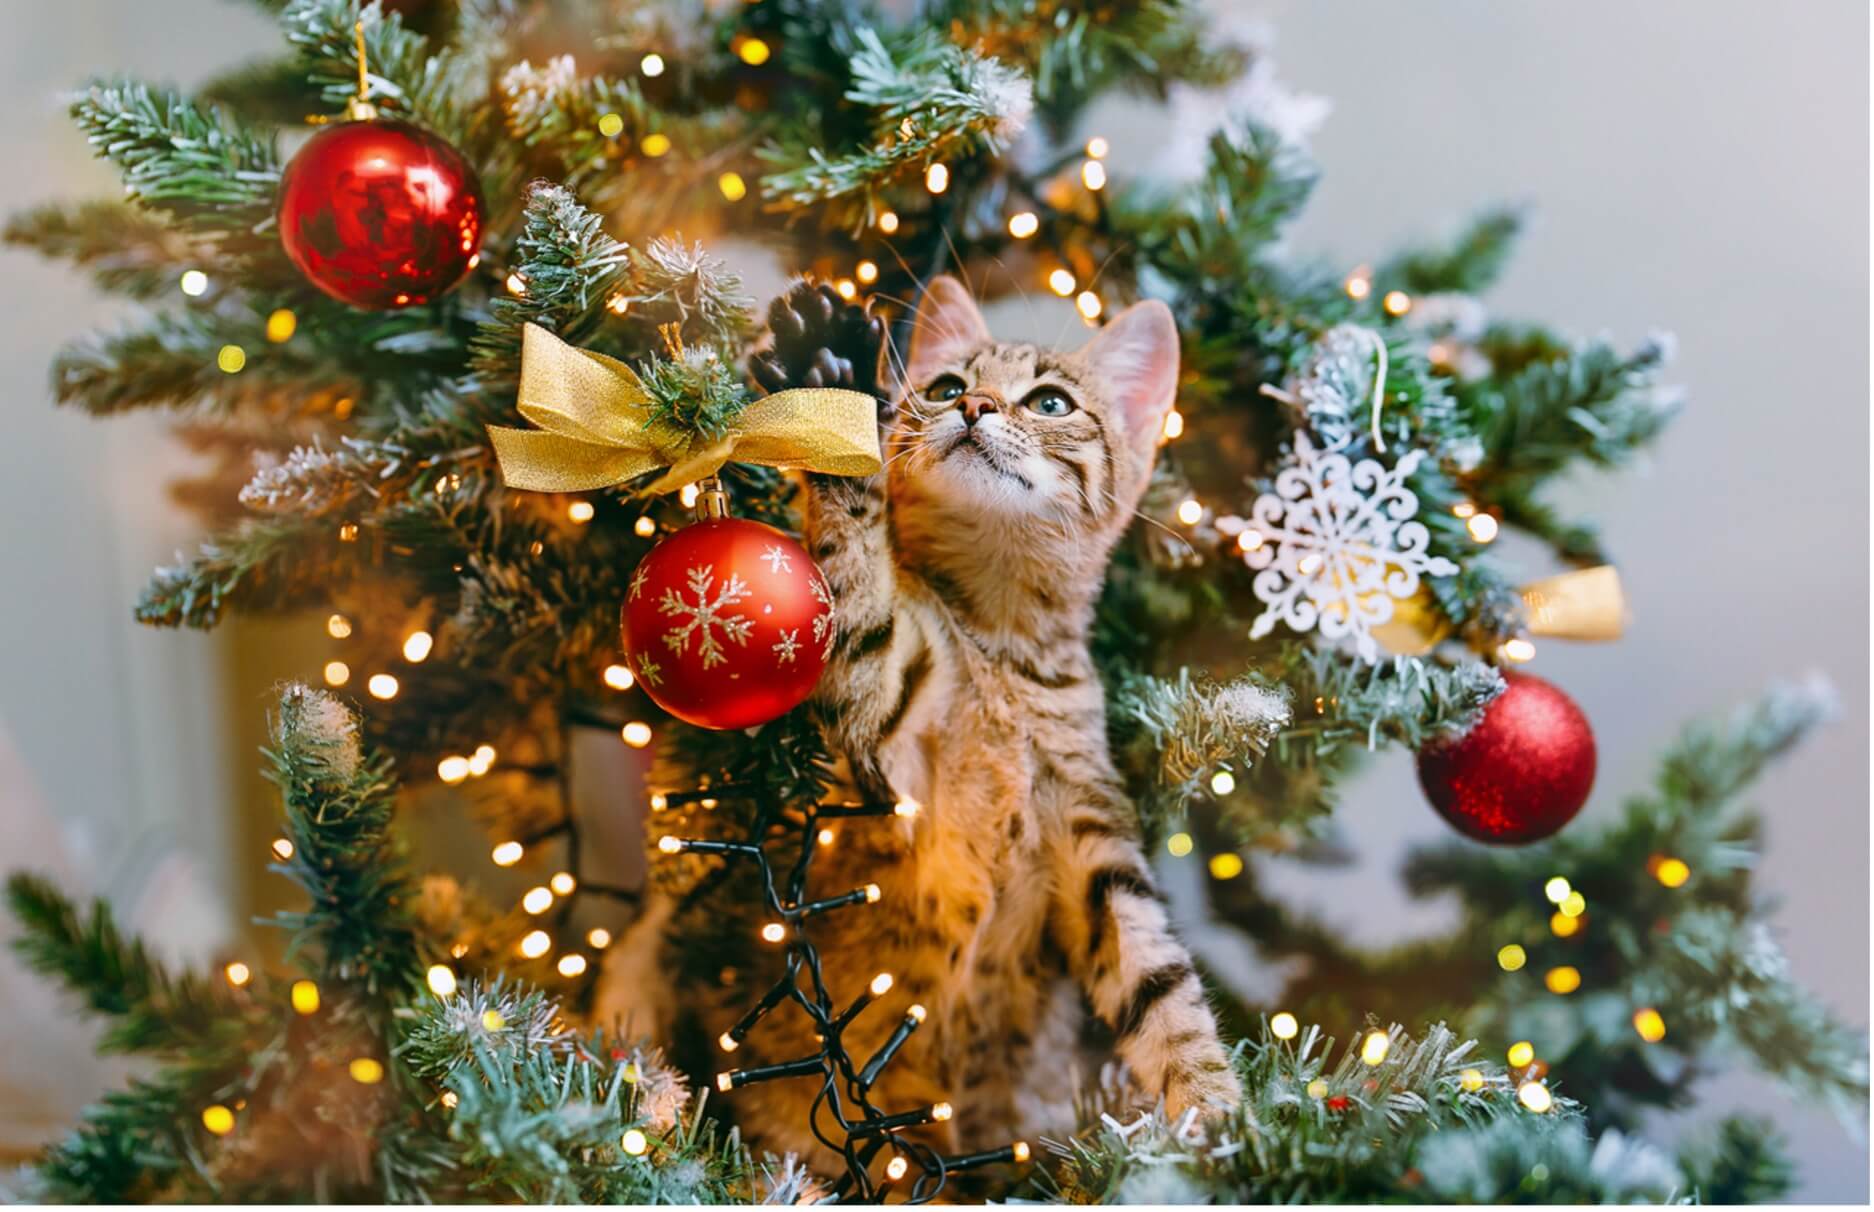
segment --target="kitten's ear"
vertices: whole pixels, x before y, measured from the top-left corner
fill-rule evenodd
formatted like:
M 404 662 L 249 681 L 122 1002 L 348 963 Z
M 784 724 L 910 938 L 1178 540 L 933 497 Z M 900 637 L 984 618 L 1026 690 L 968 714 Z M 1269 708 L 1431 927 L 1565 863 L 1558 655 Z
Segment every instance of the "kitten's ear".
M 950 275 L 940 275 L 929 283 L 920 302 L 915 319 L 905 371 L 910 390 L 922 389 L 943 367 L 951 364 L 962 355 L 991 343 L 992 338 L 979 309 L 965 286 Z
M 1160 300 L 1145 300 L 1128 307 L 1097 333 L 1093 340 L 1079 350 L 1077 356 L 1093 373 L 1094 381 L 1110 386 L 1110 398 L 1116 401 L 1125 418 L 1127 429 L 1135 445 L 1149 437 L 1153 442 L 1176 395 L 1180 362 L 1180 339 L 1170 309 Z

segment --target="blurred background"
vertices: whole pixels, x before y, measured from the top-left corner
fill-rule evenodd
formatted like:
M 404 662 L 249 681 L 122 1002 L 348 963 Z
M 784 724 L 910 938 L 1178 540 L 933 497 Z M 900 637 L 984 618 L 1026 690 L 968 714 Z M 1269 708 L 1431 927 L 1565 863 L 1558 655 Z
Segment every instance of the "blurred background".
M 1566 688 L 1592 718 L 1601 748 L 1594 814 L 1647 783 L 1657 751 L 1687 718 L 1743 703 L 1770 681 L 1822 670 L 1842 695 L 1841 720 L 1759 786 L 1771 826 L 1761 886 L 1784 902 L 1779 930 L 1796 975 L 1850 1023 L 1866 1024 L 1869 986 L 1869 621 L 1868 6 L 1853 0 L 1775 6 L 1704 0 L 1540 6 L 1454 0 L 1398 5 L 1241 1 L 1216 5 L 1228 23 L 1269 25 L 1285 82 L 1332 104 L 1313 141 L 1324 178 L 1291 244 L 1350 268 L 1497 200 L 1534 203 L 1532 230 L 1490 304 L 1629 345 L 1657 327 L 1675 331 L 1689 406 L 1646 469 L 1571 484 L 1572 505 L 1600 518 L 1630 596 L 1635 621 L 1620 645 L 1545 645 L 1535 671 Z M 274 805 L 252 768 L 274 679 L 315 675 L 329 653 L 317 619 L 241 624 L 209 636 L 149 631 L 130 622 L 130 605 L 151 570 L 198 536 L 163 487 L 189 460 L 156 415 L 99 423 L 51 407 L 45 369 L 56 346 L 113 317 L 77 276 L 16 252 L 0 252 L 10 302 L 0 344 L 8 440 L 0 444 L 0 502 L 7 573 L 0 614 L 0 856 L 110 897 L 130 922 L 178 959 L 236 948 L 272 893 L 263 868 Z M 257 10 L 226 0 L 71 0 L 8 6 L 0 53 L 0 210 L 116 189 L 65 118 L 61 93 L 93 75 L 123 72 L 188 86 L 228 63 L 270 48 L 275 31 Z M 1350 868 L 1272 868 L 1271 888 L 1373 944 L 1443 929 L 1450 907 L 1405 899 L 1394 874 L 1408 845 L 1448 835 L 1416 787 L 1409 755 L 1390 754 L 1350 788 L 1339 821 L 1360 858 Z M 119 1075 L 92 1055 L 88 1030 L 40 982 L 2 956 L 0 991 L 11 1025 L 0 1041 L 0 1157 L 27 1153 Z M 1741 1073 L 1705 1084 L 1697 1108 L 1655 1126 L 1662 1138 L 1744 1106 L 1770 1113 L 1793 1141 L 1801 1201 L 1865 1202 L 1867 1147 L 1830 1118 Z M 1100 116 L 1117 173 L 1173 171 L 1217 114 L 1124 107 Z M 778 279 L 755 269 L 758 293 Z

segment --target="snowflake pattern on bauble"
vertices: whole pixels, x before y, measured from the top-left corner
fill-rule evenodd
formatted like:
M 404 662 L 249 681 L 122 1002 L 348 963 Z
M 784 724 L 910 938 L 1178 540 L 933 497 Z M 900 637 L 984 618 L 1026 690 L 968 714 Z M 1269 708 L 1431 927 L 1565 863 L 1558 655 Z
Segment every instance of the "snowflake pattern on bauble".
M 760 559 L 768 564 L 770 573 L 777 574 L 783 572 L 791 572 L 791 556 L 783 547 L 769 544 Z
M 1252 592 L 1267 606 L 1252 624 L 1250 638 L 1266 637 L 1279 622 L 1301 632 L 1317 628 L 1327 638 L 1352 637 L 1359 655 L 1369 662 L 1377 660 L 1379 649 L 1369 630 L 1393 618 L 1394 602 L 1416 594 L 1422 576 L 1450 576 L 1460 572 L 1455 562 L 1427 554 L 1430 532 L 1416 520 L 1418 497 L 1403 483 L 1426 456 L 1423 450 L 1408 451 L 1390 470 L 1372 458 L 1353 462 L 1336 448 L 1316 449 L 1305 432 L 1296 433 L 1293 450 L 1275 477 L 1274 490 L 1256 498 L 1246 532 L 1260 541 L 1243 554 L 1246 564 L 1257 571 Z
M 749 588 L 739 575 L 731 574 L 724 582 L 711 602 L 709 592 L 714 581 L 712 564 L 687 569 L 688 590 L 696 596 L 696 602 L 688 601 L 672 589 L 665 589 L 659 606 L 664 615 L 687 620 L 680 626 L 673 626 L 664 633 L 665 644 L 678 654 L 686 654 L 692 636 L 700 638 L 700 652 L 705 670 L 727 661 L 722 640 L 732 640 L 739 646 L 746 643 L 755 622 L 739 613 L 728 614 L 726 608 L 750 596 Z
M 814 641 L 823 644 L 823 660 L 830 660 L 836 633 L 836 608 L 831 590 L 823 575 L 816 568 L 807 581 L 813 597 L 827 608 L 823 612 L 815 616 L 812 622 Z
M 636 660 L 638 679 L 651 688 L 658 686 L 663 682 L 661 667 L 646 654 L 639 653 Z
M 800 647 L 798 639 L 798 629 L 781 630 L 779 640 L 771 647 L 776 656 L 778 665 L 790 664 L 794 662 Z
M 648 569 L 642 561 L 632 576 L 629 587 L 628 600 L 634 601 L 639 598 L 645 586 L 648 576 Z

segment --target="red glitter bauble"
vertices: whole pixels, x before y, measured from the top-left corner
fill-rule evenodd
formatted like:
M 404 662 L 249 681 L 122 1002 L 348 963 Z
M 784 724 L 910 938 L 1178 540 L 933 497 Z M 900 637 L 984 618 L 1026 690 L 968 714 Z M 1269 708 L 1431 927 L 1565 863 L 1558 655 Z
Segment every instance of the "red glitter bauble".
M 1471 731 L 1456 741 L 1426 747 L 1418 756 L 1419 779 L 1424 792 L 1441 815 L 1460 832 L 1480 842 L 1505 845 L 1525 844 L 1554 835 L 1580 811 L 1591 791 L 1596 768 L 1596 746 L 1588 721 L 1577 705 L 1554 685 L 1525 673 L 1505 673 L 1506 689 Z
M 830 658 L 834 634 L 834 606 L 828 582 L 802 546 L 781 531 L 749 520 L 728 518 L 701 522 L 675 532 L 646 555 L 634 572 L 621 613 L 622 643 L 636 681 L 658 705 L 681 720 L 711 729 L 745 728 L 777 718 L 806 699 Z
M 327 127 L 310 138 L 286 167 L 279 192 L 278 223 L 284 251 L 312 283 L 330 296 L 363 309 L 385 309 L 424 303 L 448 290 L 466 274 L 479 249 L 483 215 L 479 184 L 465 159 L 442 138 L 401 120 L 349 121 Z

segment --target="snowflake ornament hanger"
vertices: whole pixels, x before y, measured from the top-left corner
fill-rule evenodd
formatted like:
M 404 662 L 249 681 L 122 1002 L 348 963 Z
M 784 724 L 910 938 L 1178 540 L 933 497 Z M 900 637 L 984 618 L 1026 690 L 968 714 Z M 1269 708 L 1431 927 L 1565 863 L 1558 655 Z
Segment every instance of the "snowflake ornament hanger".
M 1396 601 L 1416 594 L 1422 576 L 1450 576 L 1460 572 L 1455 562 L 1428 554 L 1429 530 L 1416 519 L 1419 499 L 1404 483 L 1426 456 L 1423 450 L 1409 451 L 1390 470 L 1375 459 L 1350 460 L 1340 445 L 1317 450 L 1306 431 L 1297 431 L 1291 453 L 1275 477 L 1274 488 L 1255 499 L 1243 542 L 1245 563 L 1257 572 L 1251 589 L 1266 608 L 1251 625 L 1250 638 L 1264 638 L 1279 622 L 1301 632 L 1317 629 L 1327 639 L 1351 637 L 1361 658 L 1374 663 L 1380 654 L 1370 629 L 1392 620 Z

